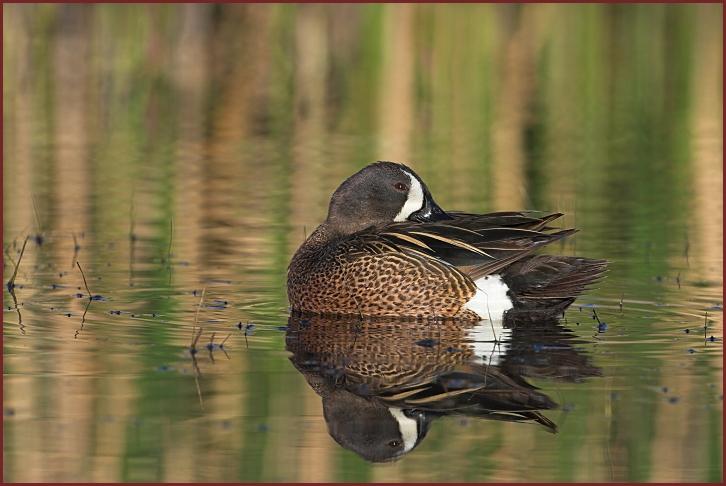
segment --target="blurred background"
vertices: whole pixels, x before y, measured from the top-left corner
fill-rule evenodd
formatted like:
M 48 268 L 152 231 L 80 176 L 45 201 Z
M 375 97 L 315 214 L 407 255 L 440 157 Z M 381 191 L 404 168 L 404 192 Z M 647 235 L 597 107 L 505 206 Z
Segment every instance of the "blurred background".
M 41 5 L 3 6 L 3 233 L 5 282 L 17 271 L 16 297 L 4 292 L 4 480 L 9 481 L 444 481 L 720 481 L 722 473 L 722 70 L 722 5 L 208 5 Z M 330 194 L 344 178 L 376 159 L 405 162 L 419 172 L 442 207 L 476 212 L 529 209 L 566 212 L 563 225 L 580 227 L 581 233 L 551 251 L 613 260 L 608 280 L 584 299 L 609 321 L 608 333 L 593 332 L 589 317 L 576 330 L 604 376 L 581 384 L 537 383 L 565 407 L 551 418 L 562 425 L 557 437 L 522 424 L 458 422 L 437 423 L 422 446 L 398 463 L 375 467 L 341 448 L 327 435 L 318 398 L 288 362 L 281 327 L 286 325 L 285 271 L 291 254 L 325 215 Z M 205 344 L 215 331 L 218 342 L 229 334 L 229 358 L 200 356 L 198 375 L 186 351 L 202 289 Z M 236 323 L 256 322 L 256 333 L 243 336 Z M 89 301 L 76 261 L 83 266 L 94 301 Z

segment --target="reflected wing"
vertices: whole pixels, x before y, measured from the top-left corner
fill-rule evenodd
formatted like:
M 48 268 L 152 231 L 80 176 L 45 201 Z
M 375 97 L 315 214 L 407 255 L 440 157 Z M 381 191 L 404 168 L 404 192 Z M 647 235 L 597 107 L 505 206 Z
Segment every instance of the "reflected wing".
M 380 396 L 381 401 L 398 407 L 442 414 L 459 414 L 503 421 L 534 421 L 543 425 L 552 432 L 556 432 L 556 425 L 537 411 L 556 408 L 556 404 L 549 397 L 521 379 L 517 379 L 502 372 L 498 367 L 472 364 L 458 368 L 456 371 L 439 375 L 429 382 L 389 392 Z

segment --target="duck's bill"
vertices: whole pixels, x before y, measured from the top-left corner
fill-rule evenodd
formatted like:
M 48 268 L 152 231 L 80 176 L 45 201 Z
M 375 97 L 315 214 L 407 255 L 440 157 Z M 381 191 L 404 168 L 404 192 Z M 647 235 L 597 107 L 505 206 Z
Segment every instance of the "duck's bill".
M 430 222 L 454 219 L 449 215 L 440 207 L 435 203 L 431 196 L 427 194 L 423 201 L 425 201 L 423 207 L 419 210 L 412 213 L 408 218 L 409 221 L 422 222 Z

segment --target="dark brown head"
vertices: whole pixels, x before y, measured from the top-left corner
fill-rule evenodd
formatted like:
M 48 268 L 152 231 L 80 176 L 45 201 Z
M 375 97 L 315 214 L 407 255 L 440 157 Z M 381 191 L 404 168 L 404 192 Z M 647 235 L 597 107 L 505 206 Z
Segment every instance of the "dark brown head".
M 426 222 L 450 218 L 435 202 L 425 184 L 413 170 L 404 165 L 391 162 L 377 162 L 366 167 L 347 179 L 332 195 L 326 224 L 341 233 L 350 234 L 372 226 L 381 226 L 395 222 L 410 221 Z

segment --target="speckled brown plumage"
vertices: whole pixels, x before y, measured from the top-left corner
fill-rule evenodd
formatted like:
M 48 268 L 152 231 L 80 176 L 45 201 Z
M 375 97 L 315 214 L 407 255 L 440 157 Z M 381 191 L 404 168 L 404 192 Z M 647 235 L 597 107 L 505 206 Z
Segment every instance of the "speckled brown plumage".
M 421 326 L 418 322 L 387 318 L 361 321 L 356 317 L 338 319 L 320 316 L 292 316 L 288 323 L 288 349 L 303 356 L 314 356 L 319 365 L 327 368 L 344 370 L 349 379 L 360 384 L 365 383 L 372 392 L 395 388 L 403 384 L 413 384 L 425 382 L 434 376 L 473 360 L 475 356 L 472 343 L 467 339 L 466 331 L 474 324 L 459 320 L 443 320 L 429 326 Z M 436 343 L 436 349 L 449 349 L 446 353 L 435 352 L 429 347 L 416 344 L 427 340 Z
M 323 239 L 320 234 L 313 234 L 293 260 L 289 270 L 288 288 L 291 307 L 296 310 L 330 314 L 347 314 L 377 316 L 422 316 L 435 315 L 445 317 L 463 316 L 473 318 L 461 305 L 475 295 L 474 283 L 455 268 L 435 259 L 421 257 L 381 241 L 365 241 L 361 238 L 319 243 Z
M 294 256 L 288 271 L 288 296 L 293 310 L 326 314 L 413 317 L 453 317 L 478 321 L 478 316 L 463 306 L 476 292 L 475 278 L 492 273 L 522 258 L 538 247 L 570 234 L 573 230 L 554 232 L 544 226 L 556 215 L 535 218 L 519 213 L 494 213 L 487 215 L 455 214 L 456 218 L 440 223 L 422 224 L 407 222 L 368 228 L 349 236 L 339 236 L 322 224 L 305 242 Z

